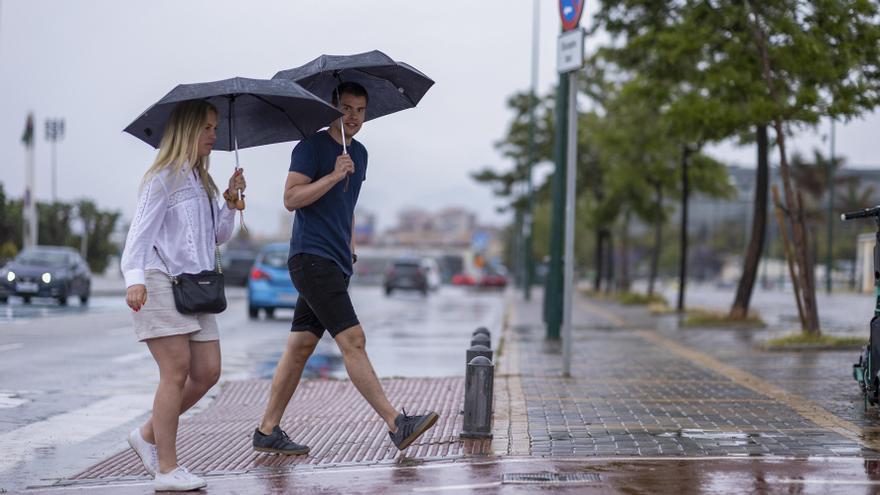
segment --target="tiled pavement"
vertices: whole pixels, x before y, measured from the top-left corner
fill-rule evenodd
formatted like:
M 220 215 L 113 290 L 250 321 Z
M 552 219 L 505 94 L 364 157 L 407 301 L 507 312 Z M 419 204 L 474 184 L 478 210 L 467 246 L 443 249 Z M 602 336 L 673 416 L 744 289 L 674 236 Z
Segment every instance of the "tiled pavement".
M 529 443 L 528 453 L 522 447 L 519 453 L 540 456 L 861 456 L 880 459 L 872 436 L 875 412 L 865 415 L 849 369 L 854 352 L 781 353 L 757 351 L 751 338 L 742 338 L 743 330 L 680 329 L 659 323 L 642 308 L 631 308 L 578 298 L 574 306 L 571 378 L 562 377 L 562 351 L 558 342 L 546 341 L 540 319 L 540 298 L 527 303 L 517 298 L 504 344 L 505 355 L 519 362 L 515 373 L 523 397 Z M 514 375 L 509 368 L 502 371 L 502 380 Z

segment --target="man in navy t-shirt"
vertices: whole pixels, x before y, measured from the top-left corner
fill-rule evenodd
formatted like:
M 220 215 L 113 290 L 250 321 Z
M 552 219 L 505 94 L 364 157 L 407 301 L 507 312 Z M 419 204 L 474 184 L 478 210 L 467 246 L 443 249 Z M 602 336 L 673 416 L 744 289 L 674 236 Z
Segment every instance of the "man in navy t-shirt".
M 412 416 L 398 413 L 388 400 L 365 351 L 365 336 L 348 293 L 348 286 L 356 256 L 353 248 L 354 210 L 362 184 L 366 177 L 368 155 L 365 147 L 353 138 L 363 124 L 368 101 L 367 91 L 360 84 L 349 82 L 338 85 L 332 102 L 343 113 L 343 117 L 294 148 L 284 193 L 284 205 L 290 211 L 295 211 L 288 264 L 291 277 L 299 293 L 288 342 L 274 374 L 269 400 L 260 426 L 253 434 L 253 450 L 292 455 L 309 453 L 309 447 L 292 442 L 280 427 L 281 418 L 296 389 L 307 359 L 313 352 L 325 330 L 334 338 L 341 351 L 346 368 L 353 384 L 387 424 L 392 442 L 402 451 L 439 419 L 435 412 Z

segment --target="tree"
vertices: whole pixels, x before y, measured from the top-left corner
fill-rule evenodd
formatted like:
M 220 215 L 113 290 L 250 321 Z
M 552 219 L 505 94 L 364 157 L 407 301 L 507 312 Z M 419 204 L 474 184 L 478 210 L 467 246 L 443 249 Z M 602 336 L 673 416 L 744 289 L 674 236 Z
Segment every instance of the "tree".
M 115 228 L 121 213 L 112 211 L 100 211 L 91 200 L 79 200 L 76 204 L 76 208 L 79 217 L 83 223 L 83 234 L 73 237 L 76 243 L 80 245 L 81 253 L 88 263 L 93 272 L 101 273 L 107 268 L 110 256 L 118 252 L 119 247 L 109 239 Z
M 822 115 L 849 118 L 875 106 L 880 92 L 878 57 L 880 35 L 876 3 L 863 0 L 847 0 L 831 2 L 810 2 L 794 0 L 730 1 L 695 2 L 680 0 L 604 0 L 596 17 L 599 25 L 616 37 L 617 44 L 607 49 L 610 57 L 622 67 L 656 82 L 658 88 L 672 87 L 671 98 L 658 100 L 669 104 L 669 112 L 686 127 L 705 126 L 707 140 L 743 135 L 750 129 L 772 123 L 779 150 L 787 213 L 792 220 L 800 217 L 789 181 L 784 137 L 792 124 L 814 125 Z M 799 269 L 795 283 L 805 285 L 803 304 L 812 307 L 802 325 L 807 332 L 818 333 L 814 288 L 809 279 L 806 234 L 796 221 L 788 223 L 792 226 Z M 754 239 L 764 230 L 755 224 L 745 269 L 755 270 L 764 239 Z M 767 207 L 756 197 L 755 209 Z M 763 214 L 757 210 L 753 218 L 762 220 Z

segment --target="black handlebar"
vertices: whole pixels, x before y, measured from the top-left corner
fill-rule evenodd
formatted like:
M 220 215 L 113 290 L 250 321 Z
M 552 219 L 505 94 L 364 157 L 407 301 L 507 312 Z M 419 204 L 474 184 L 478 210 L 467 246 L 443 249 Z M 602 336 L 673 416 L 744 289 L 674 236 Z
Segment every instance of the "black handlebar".
M 853 212 L 845 213 L 841 214 L 841 220 L 845 221 L 848 220 L 871 217 L 880 217 L 880 205 L 874 207 L 861 210 Z

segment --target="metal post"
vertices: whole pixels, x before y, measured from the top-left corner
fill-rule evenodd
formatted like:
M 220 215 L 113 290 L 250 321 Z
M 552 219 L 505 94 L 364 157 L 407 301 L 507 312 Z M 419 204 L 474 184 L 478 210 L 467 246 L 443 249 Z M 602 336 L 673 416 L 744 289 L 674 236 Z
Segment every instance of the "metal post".
M 564 210 L 565 197 L 566 155 L 567 125 L 568 109 L 569 77 L 562 73 L 557 90 L 555 116 L 555 169 L 552 185 L 552 195 L 553 199 L 551 219 L 550 246 L 550 259 L 544 297 L 544 312 L 546 327 L 546 339 L 559 339 L 560 333 L 562 306 L 561 298 L 563 287 L 562 265 Z
M 527 183 L 528 206 L 524 218 L 524 253 L 525 261 L 523 286 L 524 292 L 524 300 L 531 301 L 531 287 L 534 275 L 533 245 L 533 220 L 534 208 L 533 167 L 536 161 L 535 126 L 535 108 L 537 104 L 536 89 L 537 85 L 539 52 L 538 46 L 540 18 L 539 0 L 533 0 L 533 32 L 531 77 L 529 137 Z
M 831 123 L 830 156 L 827 169 L 828 194 L 827 217 L 827 243 L 826 266 L 826 275 L 825 279 L 826 285 L 826 291 L 830 294 L 832 290 L 833 240 L 833 224 L 835 217 L 834 212 L 835 182 L 835 170 L 834 166 L 835 156 L 835 121 L 832 117 Z
M 485 327 L 479 327 L 471 334 L 474 336 L 478 334 L 483 334 L 489 337 L 491 336 L 491 332 Z
M 564 267 L 564 293 L 562 326 L 563 324 L 563 376 L 570 376 L 572 339 L 572 313 L 574 270 L 574 233 L 576 166 L 577 154 L 577 101 L 576 103 L 578 71 L 571 71 L 569 75 L 567 159 L 565 209 L 565 236 Z
M 491 342 L 490 337 L 484 334 L 477 334 L 472 337 L 470 344 L 471 346 L 480 345 L 484 346 L 491 349 Z
M 494 357 L 494 353 L 491 349 L 484 345 L 472 345 L 466 352 L 466 364 L 471 362 L 475 357 L 480 356 L 485 357 L 491 361 Z
M 465 381 L 465 395 L 463 424 L 460 436 L 466 438 L 492 438 L 491 426 L 492 422 L 494 365 L 485 356 L 476 356 L 467 366 Z

